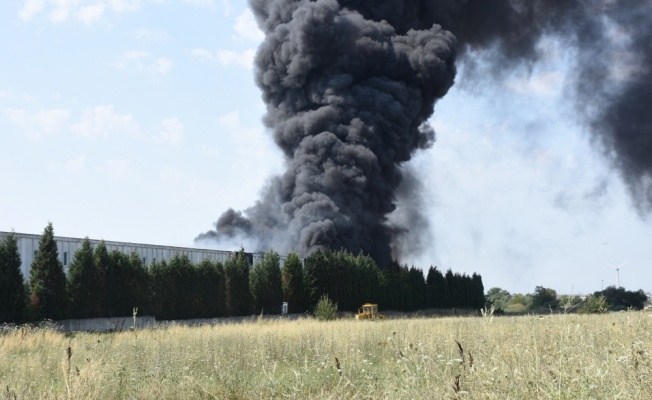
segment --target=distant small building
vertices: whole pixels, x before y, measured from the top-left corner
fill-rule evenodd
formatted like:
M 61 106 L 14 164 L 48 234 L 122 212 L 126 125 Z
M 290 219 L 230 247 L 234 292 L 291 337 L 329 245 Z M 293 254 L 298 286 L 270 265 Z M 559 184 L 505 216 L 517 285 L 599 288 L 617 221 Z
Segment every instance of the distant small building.
M 133 251 L 140 256 L 144 265 L 149 266 L 156 261 L 169 261 L 175 254 L 186 254 L 192 263 L 199 263 L 205 259 L 224 262 L 235 252 L 230 251 L 157 245 L 110 241 L 104 241 L 108 251 L 117 250 L 129 256 Z M 22 261 L 21 270 L 25 278 L 29 277 L 32 263 L 38 250 L 40 235 L 20 233 L 14 233 Z M 53 237 L 57 243 L 59 258 L 63 265 L 66 273 L 76 250 L 80 248 L 84 239 L 57 236 Z M 249 261 L 252 265 L 263 257 L 261 253 L 247 253 Z M 89 239 L 94 248 L 102 240 Z M 4 240 L 9 233 L 0 231 L 0 240 Z

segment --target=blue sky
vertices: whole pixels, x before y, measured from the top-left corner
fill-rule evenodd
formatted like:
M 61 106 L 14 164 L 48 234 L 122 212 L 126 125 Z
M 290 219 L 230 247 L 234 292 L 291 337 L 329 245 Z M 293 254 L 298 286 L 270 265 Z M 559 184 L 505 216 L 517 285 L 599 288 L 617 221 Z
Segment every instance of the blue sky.
M 283 159 L 260 121 L 265 109 L 253 80 L 252 57 L 262 37 L 244 0 L 9 0 L 0 3 L 4 23 L 0 27 L 0 189 L 0 230 L 39 234 L 50 220 L 57 235 L 192 247 L 195 235 L 210 229 L 220 213 L 229 207 L 243 209 L 255 202 L 268 177 L 283 170 Z M 569 51 L 552 42 L 544 43 L 546 60 L 531 71 L 517 71 L 501 78 L 484 71 L 480 79 L 466 81 L 463 69 L 449 95 L 438 103 L 432 122 L 437 131 L 437 142 L 432 149 L 418 153 L 409 166 L 420 171 L 433 237 L 431 249 L 404 262 L 482 275 L 487 289 L 497 285 L 513 292 L 531 292 L 538 284 L 565 293 L 588 293 L 616 283 L 616 272 L 608 266 L 629 262 L 621 271 L 621 284 L 627 288 L 652 290 L 652 219 L 637 215 L 618 175 L 612 171 L 592 145 L 588 130 L 574 116 L 566 85 Z

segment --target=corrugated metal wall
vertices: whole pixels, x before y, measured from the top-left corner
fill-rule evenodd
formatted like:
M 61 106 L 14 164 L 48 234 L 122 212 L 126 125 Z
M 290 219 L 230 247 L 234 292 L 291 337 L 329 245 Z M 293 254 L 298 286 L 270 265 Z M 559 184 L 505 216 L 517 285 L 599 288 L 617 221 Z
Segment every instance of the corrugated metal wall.
M 108 251 L 117 250 L 129 256 L 134 251 L 140 256 L 146 266 L 150 266 L 155 261 L 169 261 L 176 254 L 186 254 L 193 263 L 199 263 L 205 259 L 224 263 L 233 252 L 218 250 L 179 247 L 132 243 L 123 242 L 105 241 Z M 33 260 L 38 250 L 40 235 L 18 233 L 14 233 L 17 240 L 22 263 L 21 268 L 24 277 L 28 278 Z M 80 248 L 84 238 L 55 237 L 59 254 L 59 258 L 63 264 L 65 272 L 72 261 L 75 251 Z M 252 258 L 255 263 L 263 256 L 255 253 Z M 9 233 L 0 231 L 0 240 L 4 240 Z M 89 239 L 94 247 L 100 244 L 100 240 Z

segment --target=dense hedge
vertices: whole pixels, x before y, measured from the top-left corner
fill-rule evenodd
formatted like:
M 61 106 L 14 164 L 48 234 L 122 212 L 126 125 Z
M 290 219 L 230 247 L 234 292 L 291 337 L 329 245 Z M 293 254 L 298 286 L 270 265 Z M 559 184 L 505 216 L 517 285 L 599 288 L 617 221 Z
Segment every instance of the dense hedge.
M 0 322 L 13 322 L 27 318 L 82 318 L 128 316 L 137 308 L 140 315 L 153 315 L 158 319 L 184 319 L 250 315 L 254 313 L 276 314 L 281 312 L 281 302 L 287 301 L 293 314 L 312 310 L 322 296 L 326 295 L 343 311 L 355 311 L 365 302 L 379 303 L 384 310 L 412 311 L 427 308 L 481 308 L 485 303 L 482 281 L 479 275 L 461 275 L 448 270 L 445 275 L 432 266 L 425 278 L 421 269 L 394 264 L 380 270 L 371 257 L 339 251 L 315 251 L 302 261 L 295 253 L 288 254 L 283 264 L 279 255 L 273 251 L 265 254 L 261 261 L 252 266 L 244 249 L 236 253 L 224 263 L 205 260 L 198 264 L 192 263 L 186 254 L 177 254 L 169 261 L 154 262 L 148 269 L 136 253 L 125 254 L 115 250 L 109 253 L 103 241 L 93 249 L 87 238 L 75 253 L 66 277 L 59 261 L 51 225 L 47 225 L 30 277 L 31 292 L 23 287 L 15 238 L 11 235 L 0 246 L 0 274 L 3 282 L 12 282 L 11 287 L 3 288 L 0 306 Z

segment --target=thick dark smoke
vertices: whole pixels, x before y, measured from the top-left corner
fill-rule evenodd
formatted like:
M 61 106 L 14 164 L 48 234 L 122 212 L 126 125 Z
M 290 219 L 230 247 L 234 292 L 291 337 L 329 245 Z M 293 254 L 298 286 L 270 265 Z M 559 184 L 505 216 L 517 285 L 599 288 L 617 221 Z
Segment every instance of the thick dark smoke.
M 226 211 L 217 221 L 216 230 L 200 235 L 197 239 L 255 238 L 258 250 L 297 251 L 304 255 L 317 248 L 343 249 L 370 254 L 382 266 L 403 250 L 416 251 L 422 243 L 405 239 L 408 231 L 428 232 L 421 213 L 418 192 L 410 197 L 410 191 L 420 186 L 409 178 L 402 187 L 404 165 L 419 150 L 432 146 L 435 133 L 427 123 L 436 103 L 454 84 L 457 62 L 465 63 L 472 79 L 490 79 L 514 68 L 533 65 L 541 58 L 540 40 L 549 36 L 574 49 L 576 60 L 573 90 L 579 115 L 587 121 L 599 146 L 622 175 L 642 212 L 652 209 L 652 46 L 652 0 L 319 0 L 315 1 L 250 0 L 251 6 L 266 37 L 256 56 L 256 79 L 268 108 L 264 120 L 286 157 L 286 173 L 272 179 L 260 201 L 244 212 Z M 475 69 L 479 53 L 491 69 Z

